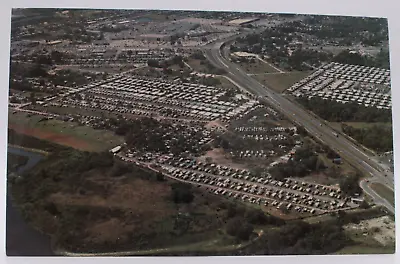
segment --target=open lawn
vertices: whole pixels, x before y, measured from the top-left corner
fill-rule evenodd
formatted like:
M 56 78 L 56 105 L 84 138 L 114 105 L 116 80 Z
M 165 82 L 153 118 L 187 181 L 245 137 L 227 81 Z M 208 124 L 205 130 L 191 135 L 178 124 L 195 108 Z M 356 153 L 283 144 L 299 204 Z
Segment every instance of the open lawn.
M 253 62 L 241 62 L 237 64 L 245 71 L 250 74 L 254 74 L 273 73 L 278 73 L 279 71 L 267 63 L 264 62 L 260 60 L 257 59 Z
M 340 175 L 356 174 L 355 168 L 350 165 L 350 164 L 343 160 L 341 164 L 335 164 L 332 159 L 328 158 L 326 153 L 318 153 L 318 157 L 323 163 L 327 168 L 323 171 L 316 173 L 314 173 L 302 178 L 303 180 L 313 182 L 320 184 L 329 185 L 334 185 L 338 184 L 341 179 Z M 306 138 L 308 142 L 309 142 L 315 146 L 319 143 L 310 138 Z
M 377 193 L 389 202 L 394 206 L 395 200 L 395 196 L 393 191 L 389 189 L 385 186 L 379 183 L 371 183 L 370 187 Z
M 327 154 L 320 154 L 319 157 L 324 163 L 326 166 L 330 167 L 335 166 L 339 168 L 342 172 L 344 175 L 354 173 L 356 172 L 354 167 L 353 167 L 348 163 L 344 160 L 343 159 L 341 164 L 337 164 L 333 163 L 333 160 L 328 158 L 326 155 Z
M 209 73 L 209 69 L 207 68 L 206 64 L 203 64 L 202 60 L 195 59 L 191 58 L 189 58 L 187 62 L 187 63 L 194 71 L 202 73 Z M 206 62 L 206 60 L 203 61 Z
M 114 134 L 113 132 L 104 130 L 97 130 L 87 126 L 81 126 L 74 122 L 66 122 L 58 120 L 45 120 L 41 121 L 42 117 L 38 116 L 34 116 L 28 117 L 26 113 L 9 114 L 9 127 L 20 133 L 32 136 L 60 144 L 83 150 L 92 151 L 105 151 L 124 142 L 123 138 Z
M 289 72 L 285 73 L 277 73 L 258 75 L 256 75 L 252 76 L 263 84 L 267 85 L 269 87 L 278 92 L 282 92 L 289 88 L 292 85 L 298 81 L 304 78 L 310 74 L 310 72 Z
M 216 76 L 215 78 L 219 80 L 222 83 L 216 86 L 219 87 L 221 87 L 227 89 L 237 90 L 238 88 L 238 87 L 227 79 L 222 76 Z

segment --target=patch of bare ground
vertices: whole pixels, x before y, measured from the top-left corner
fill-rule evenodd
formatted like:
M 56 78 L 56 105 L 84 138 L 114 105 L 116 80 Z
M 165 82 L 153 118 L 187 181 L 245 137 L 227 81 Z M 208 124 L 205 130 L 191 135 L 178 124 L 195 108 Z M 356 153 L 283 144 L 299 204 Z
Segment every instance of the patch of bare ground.
M 304 217 L 304 214 L 297 213 L 293 211 L 288 212 L 286 213 L 281 210 L 274 207 L 268 206 L 261 206 L 261 209 L 265 212 L 276 217 L 280 218 L 284 220 L 291 220 L 298 219 Z
M 198 158 L 201 162 L 205 162 L 209 158 L 214 163 L 221 165 L 226 166 L 237 169 L 245 169 L 247 168 L 245 164 L 240 164 L 236 163 L 230 158 L 229 154 L 225 152 L 222 148 L 213 148 L 213 149 L 206 152 L 205 155 L 201 156 Z
M 300 178 L 292 178 L 299 181 L 303 181 L 313 183 L 325 185 L 333 186 L 338 184 L 339 179 L 337 178 L 332 178 L 328 176 L 324 173 L 323 172 L 321 173 L 314 173 L 310 175 Z
M 343 228 L 348 231 L 353 231 L 355 235 L 363 237 L 366 239 L 369 237 L 371 237 L 375 240 L 381 245 L 385 246 L 395 243 L 395 222 L 388 216 L 382 216 L 384 217 L 375 218 L 367 220 L 362 221 L 358 224 L 348 224 Z
M 116 181 L 112 178 L 108 180 L 100 179 L 93 181 L 88 181 L 84 184 L 87 186 L 94 183 L 93 189 L 97 188 L 100 189 L 103 187 L 107 189 L 107 195 L 104 196 L 87 193 L 89 195 L 76 193 L 72 194 L 68 193 L 56 193 L 50 196 L 50 200 L 58 204 L 73 206 L 104 207 L 105 208 L 119 209 L 131 214 L 139 215 L 143 217 L 163 217 L 170 214 L 172 209 L 166 201 L 169 199 L 170 193 L 170 189 L 168 185 L 139 179 L 135 179 L 126 184 L 122 180 Z M 111 183 L 113 179 L 115 182 Z
M 224 125 L 218 121 L 212 121 L 208 123 L 204 126 L 208 129 L 214 128 L 218 128 L 217 127 L 222 129 L 226 131 L 226 129 Z
M 106 220 L 96 224 L 87 230 L 89 235 L 89 237 L 85 239 L 87 243 L 88 242 L 99 244 L 104 243 L 107 241 L 114 241 L 118 240 L 125 241 L 128 239 L 127 233 L 132 232 L 134 225 L 128 225 L 119 219 L 115 218 L 110 218 L 112 219 Z

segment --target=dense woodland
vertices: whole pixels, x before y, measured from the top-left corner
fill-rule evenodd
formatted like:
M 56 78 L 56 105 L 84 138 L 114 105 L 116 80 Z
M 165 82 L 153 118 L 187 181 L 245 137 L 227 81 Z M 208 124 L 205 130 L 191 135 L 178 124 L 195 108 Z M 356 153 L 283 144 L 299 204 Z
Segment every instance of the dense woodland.
M 149 151 L 154 151 L 164 153 L 168 153 L 179 154 L 188 151 L 192 153 L 198 153 L 203 149 L 198 145 L 198 141 L 203 137 L 201 128 L 189 127 L 179 124 L 162 123 L 152 118 L 143 118 L 135 120 L 123 120 L 115 121 L 116 125 L 115 133 L 118 135 L 124 136 L 128 147 L 144 152 Z
M 328 254 L 336 251 L 350 243 L 350 240 L 346 237 L 340 224 L 324 224 L 312 225 L 299 221 L 290 223 L 278 229 L 271 229 L 267 231 L 254 248 L 250 248 L 244 251 L 253 251 L 257 255 L 291 255 Z
M 363 128 L 355 128 L 350 125 L 342 124 L 342 128 L 343 132 L 351 137 L 360 143 L 364 146 L 378 152 L 384 152 L 393 151 L 393 135 L 392 126 L 372 125 L 374 126 Z
M 264 150 L 268 151 L 272 149 L 279 153 L 284 152 L 279 147 L 279 145 L 283 145 L 288 149 L 294 146 L 296 140 L 291 136 L 289 136 L 285 139 L 270 141 L 264 140 L 266 141 L 257 141 L 254 139 L 248 138 L 244 138 L 241 135 L 230 132 L 217 136 L 213 142 L 213 146 L 217 148 L 222 148 L 227 151 L 244 151 L 249 149 L 258 150 Z M 293 134 L 293 132 L 287 131 L 287 135 Z
M 32 171 L 26 172 L 18 177 L 9 178 L 9 184 L 12 188 L 14 196 L 24 217 L 45 232 L 52 235 L 59 247 L 71 250 L 82 250 L 95 249 L 109 251 L 130 246 L 137 249 L 151 247 L 154 239 L 161 240 L 153 235 L 166 236 L 171 236 L 167 233 L 152 234 L 150 230 L 144 225 L 143 230 L 151 233 L 127 234 L 133 240 L 113 241 L 107 241 L 103 244 L 89 243 L 89 234 L 85 232 L 92 221 L 94 224 L 110 218 L 116 218 L 122 221 L 137 221 L 141 218 L 136 219 L 127 216 L 125 210 L 119 207 L 111 207 L 91 206 L 89 202 L 93 197 L 111 197 L 115 191 L 116 185 L 111 183 L 111 181 L 117 182 L 123 176 L 125 184 L 131 182 L 129 178 L 137 178 L 149 182 L 149 184 L 170 186 L 170 193 L 166 195 L 167 202 L 178 205 L 183 204 L 194 208 L 184 218 L 176 219 L 181 224 L 170 231 L 177 235 L 188 235 L 191 229 L 205 228 L 204 232 L 210 228 L 221 228 L 238 243 L 254 238 L 254 226 L 259 225 L 283 225 L 284 221 L 265 214 L 260 210 L 237 205 L 215 198 L 204 200 L 208 212 L 205 216 L 203 212 L 196 212 L 199 202 L 200 197 L 207 195 L 187 184 L 167 180 L 158 173 L 116 160 L 110 153 L 91 153 L 65 149 L 53 153 L 46 158 Z M 48 198 L 56 194 L 62 194 L 67 197 L 85 197 L 87 204 L 64 204 Z M 232 224 L 238 221 L 245 224 L 232 232 Z M 102 175 L 102 181 L 95 182 L 91 179 L 97 174 Z M 157 218 L 150 218 L 145 221 L 151 223 Z M 132 241 L 135 241 L 140 238 L 140 242 L 132 246 Z M 146 199 L 140 202 L 146 204 Z M 82 244 L 83 240 L 88 242 Z M 106 178 L 110 178 L 110 183 Z M 214 208 L 218 204 L 218 209 Z M 131 184 L 135 184 L 134 180 Z
M 25 156 L 21 156 L 16 154 L 10 153 L 8 153 L 7 156 L 7 173 L 16 172 L 19 168 L 23 166 L 27 163 L 29 159 Z
M 336 55 L 324 48 L 325 45 L 348 46 L 359 44 L 367 46 L 378 46 L 382 45 L 388 41 L 387 21 L 384 19 L 376 19 L 372 18 L 364 19 L 348 17 L 339 17 L 311 16 L 302 21 L 297 21 L 287 22 L 272 28 L 266 30 L 261 33 L 251 34 L 238 39 L 236 44 L 231 45 L 231 51 L 245 51 L 260 54 L 266 54 L 271 62 L 287 70 L 305 71 L 319 66 L 325 62 L 335 61 L 342 63 L 384 68 L 389 68 L 389 51 L 382 49 L 376 56 L 364 55 L 357 53 L 350 53 L 350 50 L 344 50 L 340 53 Z M 304 45 L 291 45 L 297 41 L 305 43 Z M 293 52 L 288 52 L 289 47 Z
M 357 53 L 350 52 L 350 50 L 345 50 L 333 57 L 333 61 L 339 63 L 345 64 L 360 65 L 369 67 L 373 67 L 389 69 L 390 67 L 389 51 L 381 49 L 378 54 L 374 57 L 368 55 L 364 55 Z
M 315 97 L 309 99 L 306 97 L 300 97 L 296 100 L 301 104 L 307 109 L 313 112 L 322 118 L 328 121 L 333 122 L 391 122 L 392 119 L 391 110 L 381 109 L 377 109 L 373 107 L 366 107 L 362 105 L 358 105 L 357 103 L 348 103 L 344 104 L 331 100 L 325 100 L 321 98 Z
M 322 161 L 314 151 L 308 145 L 297 150 L 291 159 L 286 163 L 282 163 L 278 164 L 270 169 L 271 176 L 278 180 L 283 180 L 289 177 L 303 177 L 313 172 L 323 171 L 326 167 Z
M 82 73 L 75 71 L 66 69 L 57 71 L 54 75 L 48 73 L 51 67 L 48 65 L 37 63 L 31 65 L 27 65 L 23 63 L 12 62 L 10 65 L 10 94 L 11 96 L 10 101 L 17 104 L 18 102 L 13 95 L 13 90 L 24 92 L 31 92 L 29 100 L 34 104 L 36 97 L 36 93 L 56 94 L 60 93 L 56 86 L 68 86 L 73 87 L 86 84 L 94 80 L 101 78 L 106 78 L 107 74 L 99 75 L 92 73 Z M 32 81 L 37 82 L 34 85 Z
M 362 192 L 362 190 L 360 186 L 359 187 L 360 175 L 358 174 L 354 174 L 356 175 L 346 175 L 343 177 L 341 177 L 341 179 L 339 183 L 340 188 L 343 193 L 349 196 L 353 196 L 357 194 L 361 194 Z

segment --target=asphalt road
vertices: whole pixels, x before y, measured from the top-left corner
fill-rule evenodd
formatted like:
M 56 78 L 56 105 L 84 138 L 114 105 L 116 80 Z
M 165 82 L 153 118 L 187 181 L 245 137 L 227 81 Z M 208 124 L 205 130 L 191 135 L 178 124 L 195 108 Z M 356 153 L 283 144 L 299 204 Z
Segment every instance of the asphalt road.
M 226 58 L 227 51 L 226 48 L 221 50 L 220 48 L 223 42 L 218 42 L 204 48 L 204 53 L 208 60 L 214 65 L 227 71 L 227 76 L 233 80 L 253 95 L 260 96 L 267 102 L 284 114 L 295 123 L 301 125 L 312 135 L 329 146 L 338 153 L 344 159 L 354 166 L 358 168 L 375 180 L 385 185 L 390 189 L 394 189 L 394 178 L 393 173 L 386 171 L 379 163 L 377 157 L 370 157 L 361 149 L 349 140 L 342 136 L 336 137 L 335 132 L 330 126 L 326 125 L 324 121 L 311 114 L 300 106 L 292 102 L 283 95 L 275 92 L 271 89 L 263 85 L 251 77 L 236 65 Z M 381 204 L 394 213 L 394 208 L 386 203 L 382 203 L 383 198 L 375 196 L 374 200 L 377 204 Z

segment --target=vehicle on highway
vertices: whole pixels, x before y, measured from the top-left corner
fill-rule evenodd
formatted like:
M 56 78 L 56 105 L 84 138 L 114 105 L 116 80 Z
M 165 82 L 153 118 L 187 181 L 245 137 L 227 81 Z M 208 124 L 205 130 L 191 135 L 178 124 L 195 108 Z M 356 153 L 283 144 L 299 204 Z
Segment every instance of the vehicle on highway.
M 337 133 L 335 132 L 333 132 L 333 134 L 335 137 L 339 137 Z

